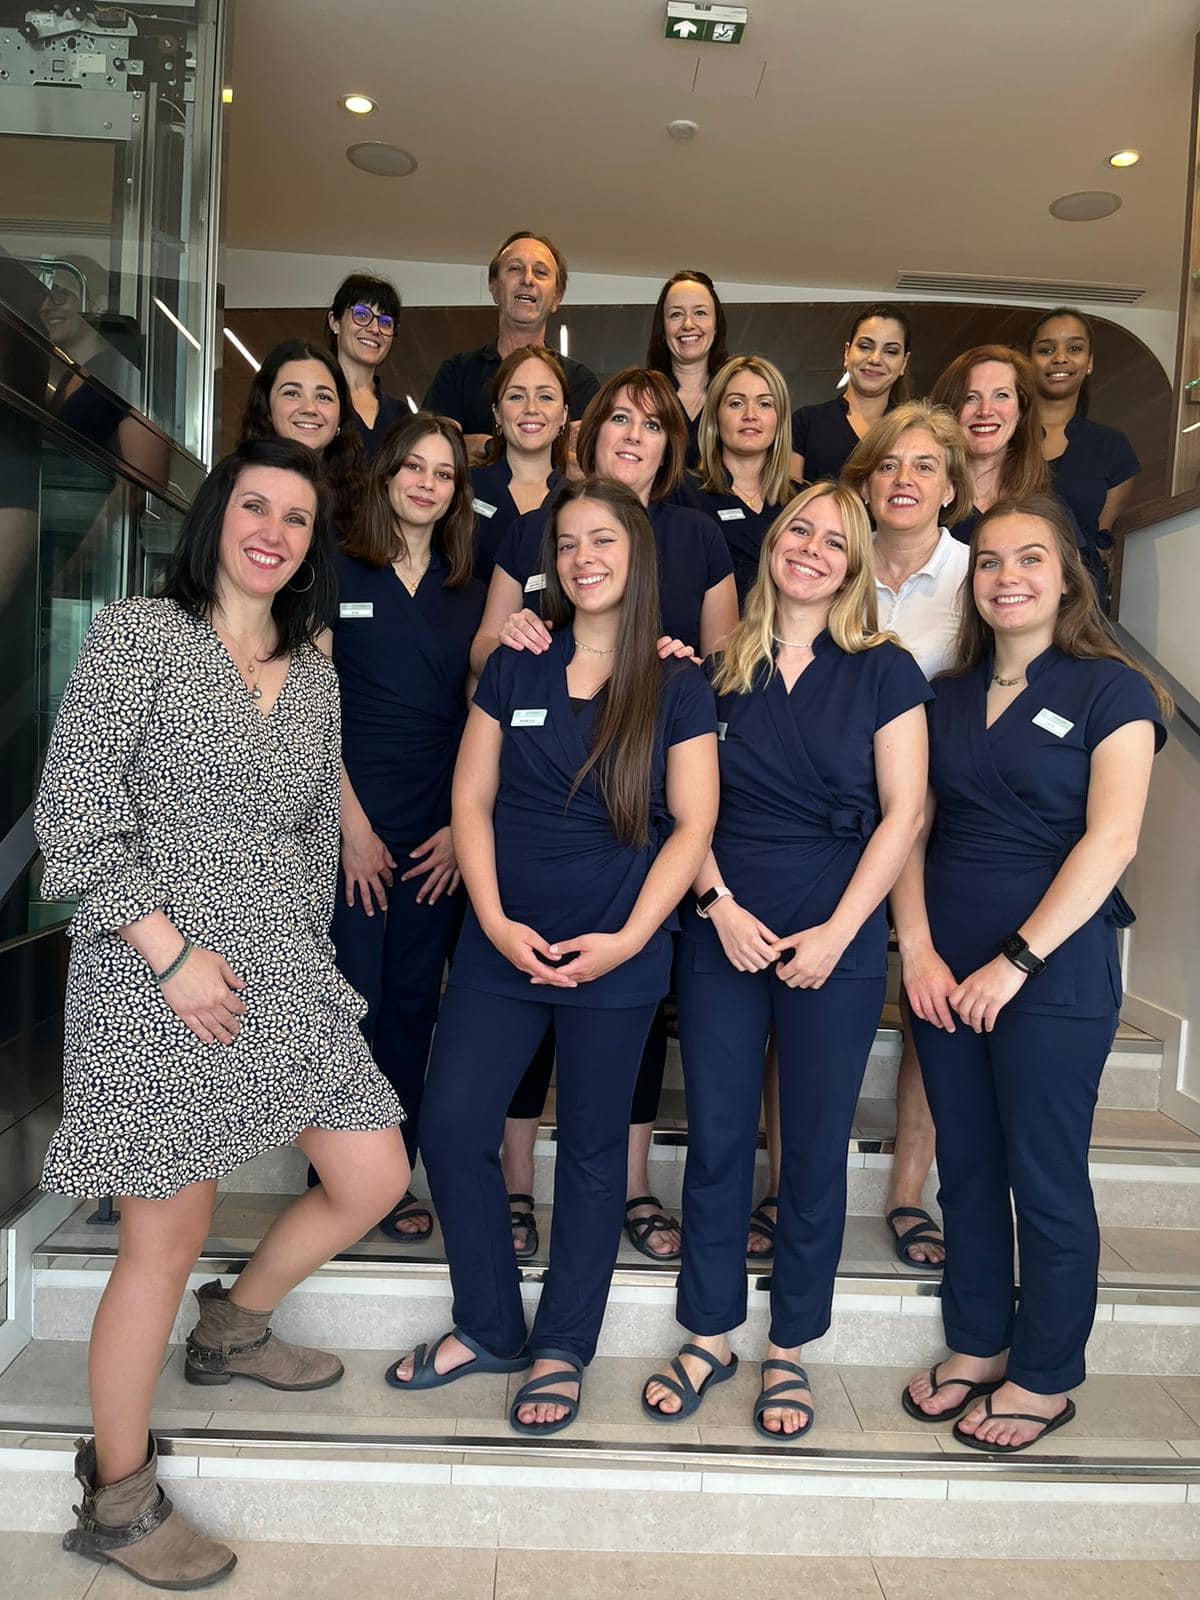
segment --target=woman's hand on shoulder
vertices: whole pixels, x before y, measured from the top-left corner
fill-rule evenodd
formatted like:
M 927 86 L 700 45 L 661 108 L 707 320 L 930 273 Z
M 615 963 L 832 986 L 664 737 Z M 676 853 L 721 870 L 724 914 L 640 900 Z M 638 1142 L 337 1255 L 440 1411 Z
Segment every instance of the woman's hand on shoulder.
M 387 890 L 392 887 L 394 870 L 397 864 L 387 847 L 374 831 L 368 828 L 342 834 L 341 861 L 347 906 L 354 907 L 356 890 L 363 910 L 368 917 L 373 916 L 376 904 L 381 911 L 387 910 Z
M 992 1031 L 999 1012 L 1023 987 L 1027 975 L 1003 955 L 999 955 L 972 973 L 949 994 L 949 1003 L 962 1020 L 977 1033 Z
M 949 997 L 960 987 L 955 976 L 931 944 L 911 953 L 902 954 L 902 979 L 912 1012 L 920 1020 L 951 1033 L 955 1031 L 954 1016 Z
M 776 972 L 780 981 L 792 988 L 820 988 L 834 970 L 846 947 L 846 939 L 827 922 L 780 938 L 778 943 L 781 954 L 791 950 L 791 956 L 779 962 Z
M 701 659 L 689 645 L 679 639 L 664 635 L 657 640 L 657 650 L 660 660 L 679 659 L 686 660 L 698 665 L 702 664 Z
M 500 641 L 509 648 L 516 650 L 527 650 L 538 654 L 543 653 L 550 647 L 551 633 L 547 624 L 529 608 L 523 608 L 507 617 L 500 630 Z
M 719 938 L 724 955 L 738 972 L 763 971 L 777 960 L 781 946 L 775 934 L 763 923 L 730 896 L 723 896 L 712 905 L 707 915 Z
M 168 1006 L 203 1043 L 231 1044 L 240 1031 L 240 1019 L 247 1009 L 237 993 L 245 984 L 219 954 L 199 946 L 193 946 L 183 964 L 173 976 L 161 985 L 161 993 Z

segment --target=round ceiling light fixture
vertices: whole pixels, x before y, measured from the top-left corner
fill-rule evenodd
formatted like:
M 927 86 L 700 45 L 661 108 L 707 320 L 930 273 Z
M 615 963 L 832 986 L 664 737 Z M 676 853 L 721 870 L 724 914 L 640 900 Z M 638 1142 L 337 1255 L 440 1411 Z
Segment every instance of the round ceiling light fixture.
M 1134 149 L 1123 149 L 1115 152 L 1107 158 L 1107 163 L 1111 168 L 1124 169 L 1132 167 L 1139 163 L 1141 159 L 1141 153 Z
M 1102 219 L 1115 213 L 1122 205 L 1121 197 L 1108 191 L 1081 191 L 1060 196 L 1049 205 L 1049 212 L 1057 219 L 1070 222 L 1088 222 Z
M 348 112 L 359 115 L 365 115 L 371 113 L 376 107 L 376 102 L 369 96 L 358 93 L 352 93 L 342 96 L 339 102 L 342 108 Z
M 410 153 L 396 146 L 380 142 L 365 142 L 349 146 L 345 154 L 350 163 L 360 170 L 371 175 L 396 178 L 405 177 L 417 170 L 417 162 Z
M 667 124 L 667 131 L 670 138 L 677 141 L 688 141 L 694 139 L 700 130 L 697 123 L 689 119 L 675 119 Z

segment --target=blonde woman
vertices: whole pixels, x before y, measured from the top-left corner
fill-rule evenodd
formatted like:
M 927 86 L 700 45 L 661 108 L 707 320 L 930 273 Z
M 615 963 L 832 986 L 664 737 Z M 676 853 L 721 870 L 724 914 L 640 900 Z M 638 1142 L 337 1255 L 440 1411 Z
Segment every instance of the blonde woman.
M 722 798 L 712 847 L 694 882 L 695 904 L 686 910 L 676 980 L 690 1134 L 683 1200 L 686 1227 L 676 1315 L 693 1336 L 663 1375 L 654 1375 L 642 1393 L 645 1411 L 672 1421 L 694 1413 L 708 1384 L 733 1375 L 729 1334 L 746 1316 L 745 1217 L 750 1206 L 765 1045 L 774 1028 L 779 1059 L 782 1166 L 768 1349 L 752 1420 L 767 1438 L 796 1439 L 812 1425 L 813 1403 L 801 1348 L 827 1331 L 845 1218 L 845 1149 L 884 994 L 887 932 L 883 903 L 918 835 L 926 791 L 925 679 L 912 657 L 877 626 L 870 528 L 860 497 L 823 482 L 794 497 L 768 533 L 743 619 L 714 662 Z

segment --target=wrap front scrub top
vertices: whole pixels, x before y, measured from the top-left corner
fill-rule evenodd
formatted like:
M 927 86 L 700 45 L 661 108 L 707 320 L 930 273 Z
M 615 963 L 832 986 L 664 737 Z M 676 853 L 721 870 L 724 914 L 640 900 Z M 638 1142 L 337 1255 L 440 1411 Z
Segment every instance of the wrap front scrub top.
M 499 548 L 505 537 L 522 515 L 509 491 L 513 472 L 506 458 L 502 456 L 496 463 L 472 468 L 470 474 L 476 520 L 476 537 L 474 575 L 486 586 L 489 582 Z M 546 499 L 564 481 L 560 473 L 552 469 L 546 481 Z
M 572 712 L 565 673 L 575 649 L 573 634 L 566 628 L 541 655 L 500 648 L 492 653 L 480 678 L 473 705 L 500 723 L 503 733 L 493 825 L 500 900 L 506 916 L 529 926 L 551 942 L 591 932 L 617 932 L 627 921 L 658 852 L 673 828 L 665 793 L 667 753 L 671 746 L 715 731 L 713 696 L 700 669 L 678 659 L 661 664 L 661 689 L 651 773 L 650 846 L 641 850 L 618 841 L 593 768 L 567 804 L 575 776 L 590 754 L 596 703 Z M 538 989 L 487 940 L 472 909 L 468 911 L 452 965 L 451 980 L 455 985 L 507 996 L 589 1007 L 630 1007 L 658 1001 L 668 990 L 672 949 L 670 931 L 678 925 L 673 913 L 637 955 L 597 980 L 572 989 Z
M 783 508 L 781 504 L 765 504 L 757 512 L 735 493 L 731 484 L 726 493 L 716 494 L 701 489 L 693 475 L 689 474 L 673 498 L 674 503 L 694 509 L 716 521 L 726 544 L 732 562 L 740 613 L 750 588 L 757 579 L 760 552 L 765 535 Z
M 780 937 L 824 922 L 833 914 L 881 817 L 875 774 L 873 735 L 895 718 L 933 697 L 922 671 L 907 651 L 889 642 L 847 654 L 824 631 L 814 640 L 814 658 L 788 693 L 781 675 L 762 666 L 749 693 L 722 693 L 717 699 L 720 805 L 712 849 L 722 880 L 738 902 Z M 866 920 L 840 959 L 834 976 L 877 977 L 886 972 L 887 923 L 883 903 Z M 683 919 L 683 938 L 693 951 L 695 970 L 722 971 L 729 966 L 713 924 L 689 912 Z
M 1026 687 L 987 729 L 986 696 L 993 669 L 991 655 L 964 676 L 938 680 L 930 713 L 930 781 L 938 803 L 926 855 L 926 901 L 933 945 L 960 981 L 999 954 L 1003 943 L 1037 907 L 1068 854 L 1085 832 L 1092 750 L 1123 724 L 1144 720 L 1155 724 L 1157 749 L 1166 737 L 1150 687 L 1140 673 L 1118 661 L 1069 658 L 1052 646 L 1028 666 Z M 1068 1016 L 1104 1016 L 1120 1006 L 1121 990 L 1115 931 L 1132 923 L 1135 915 L 1116 888 L 1103 906 L 1048 957 L 1045 970 L 1025 983 L 1005 1009 Z
M 450 782 L 466 713 L 465 684 L 468 676 L 470 644 L 482 617 L 485 589 L 474 577 L 460 590 L 447 590 L 442 586 L 449 569 L 444 557 L 435 551 L 413 596 L 389 565 L 378 570 L 339 551 L 335 557 L 339 600 L 332 624 L 332 655 L 339 677 L 342 711 L 342 751 L 348 777 L 376 833 L 387 842 L 420 842 L 450 821 Z

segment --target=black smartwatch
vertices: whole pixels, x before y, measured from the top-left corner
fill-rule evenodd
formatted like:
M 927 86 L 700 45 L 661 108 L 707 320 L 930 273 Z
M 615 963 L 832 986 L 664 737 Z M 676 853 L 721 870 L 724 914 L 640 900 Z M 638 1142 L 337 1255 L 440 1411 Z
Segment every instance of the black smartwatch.
M 1040 974 L 1046 968 L 1046 961 L 1034 954 L 1022 936 L 1015 932 L 1006 939 L 1001 948 L 1001 952 L 1011 963 L 1028 976 L 1034 977 Z

